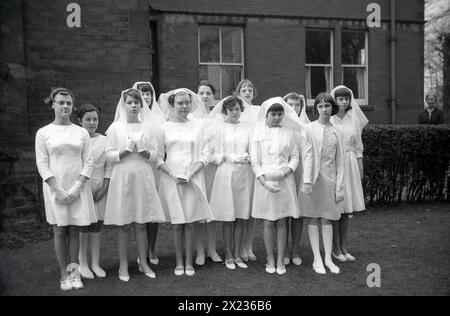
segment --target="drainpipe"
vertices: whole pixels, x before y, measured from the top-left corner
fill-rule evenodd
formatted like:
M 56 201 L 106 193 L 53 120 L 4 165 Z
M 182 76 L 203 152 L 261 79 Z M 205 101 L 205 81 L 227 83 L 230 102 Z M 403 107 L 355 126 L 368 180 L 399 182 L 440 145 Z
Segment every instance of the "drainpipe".
M 396 33 L 396 27 L 395 14 L 396 0 L 390 0 L 390 73 L 391 77 L 390 84 L 391 82 L 390 93 L 390 103 L 391 121 L 391 125 L 396 123 L 396 80 L 396 40 L 397 42 Z

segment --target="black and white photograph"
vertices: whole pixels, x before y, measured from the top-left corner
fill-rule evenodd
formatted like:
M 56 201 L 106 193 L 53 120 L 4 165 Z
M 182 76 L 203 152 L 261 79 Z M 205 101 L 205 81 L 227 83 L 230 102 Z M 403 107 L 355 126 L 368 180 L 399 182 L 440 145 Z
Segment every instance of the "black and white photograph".
M 172 299 L 164 304 L 168 311 L 192 311 L 200 313 L 235 311 L 277 312 L 281 304 L 276 300 L 304 296 L 450 296 L 450 0 L 1 0 L 0 13 L 0 296 L 157 296 Z

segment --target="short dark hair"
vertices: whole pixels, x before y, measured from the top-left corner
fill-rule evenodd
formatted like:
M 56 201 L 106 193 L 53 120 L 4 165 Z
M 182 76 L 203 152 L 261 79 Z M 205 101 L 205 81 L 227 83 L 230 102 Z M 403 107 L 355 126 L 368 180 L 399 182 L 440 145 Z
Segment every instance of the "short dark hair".
M 77 111 L 77 118 L 80 122 L 81 121 L 86 113 L 91 112 L 96 112 L 98 116 L 99 115 L 100 115 L 99 111 L 95 106 L 90 103 L 85 103 L 81 105 L 81 106 Z
M 141 91 L 142 92 L 150 92 L 152 95 L 153 97 L 153 91 L 151 85 L 148 83 L 141 83 L 137 85 L 137 89 Z
M 283 112 L 284 114 L 284 108 L 282 104 L 278 103 L 275 103 L 271 105 L 267 111 L 266 116 L 267 118 L 268 113 L 273 112 Z
M 69 89 L 62 87 L 52 87 L 51 90 L 50 94 L 46 97 L 44 99 L 44 103 L 50 107 L 51 110 L 51 106 L 56 96 L 56 95 L 60 94 L 66 96 L 70 96 L 72 99 L 72 103 L 76 102 L 73 94 Z
M 331 115 L 335 115 L 339 110 L 339 108 L 335 101 L 335 99 L 328 93 L 323 92 L 318 95 L 317 96 L 314 102 L 313 110 L 313 114 L 318 115 L 317 105 L 323 101 L 323 102 L 331 104 L 332 107 L 332 111 Z
M 247 79 L 244 79 L 240 81 L 237 86 L 235 92 L 236 95 L 240 95 L 240 92 L 241 88 L 245 86 L 245 85 L 250 86 L 253 90 L 253 99 L 255 99 L 257 95 L 257 91 L 254 85 L 251 81 Z
M 228 97 L 223 101 L 222 113 L 226 115 L 227 115 L 227 110 L 231 110 L 231 108 L 237 104 L 238 104 L 242 112 L 243 110 L 244 112 L 244 108 L 242 99 L 234 95 L 232 95 Z
M 190 100 L 191 101 L 192 101 L 192 97 L 190 93 L 186 91 L 180 91 L 178 92 L 173 94 L 168 97 L 168 103 L 172 106 L 174 106 L 174 102 L 175 96 L 181 93 L 187 94 L 189 96 Z
M 123 95 L 124 101 L 123 99 L 124 103 L 126 99 L 129 95 L 130 96 L 134 98 L 139 100 L 141 104 L 141 107 L 143 107 L 143 101 L 142 97 L 140 93 L 137 89 L 130 89 L 126 91 L 125 91 Z
M 207 80 L 202 80 L 199 84 L 197 88 L 197 92 L 198 90 L 201 86 L 206 86 L 210 88 L 213 94 L 214 95 L 216 91 L 214 86 Z
M 337 97 L 348 97 L 351 103 L 352 100 L 351 92 L 348 88 L 344 87 L 337 89 L 334 94 L 335 101 L 336 99 L 337 101 Z M 351 108 L 351 104 L 345 109 L 346 112 L 350 110 Z

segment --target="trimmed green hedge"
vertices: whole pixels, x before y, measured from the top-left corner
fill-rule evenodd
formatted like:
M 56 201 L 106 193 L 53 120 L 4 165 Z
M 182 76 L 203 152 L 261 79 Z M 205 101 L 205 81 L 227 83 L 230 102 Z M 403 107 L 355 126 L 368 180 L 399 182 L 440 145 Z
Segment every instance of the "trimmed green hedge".
M 364 146 L 364 190 L 367 203 L 387 203 L 405 201 L 450 201 L 450 176 L 449 172 L 450 160 L 450 125 L 433 126 L 429 125 L 368 125 L 363 131 L 362 138 Z

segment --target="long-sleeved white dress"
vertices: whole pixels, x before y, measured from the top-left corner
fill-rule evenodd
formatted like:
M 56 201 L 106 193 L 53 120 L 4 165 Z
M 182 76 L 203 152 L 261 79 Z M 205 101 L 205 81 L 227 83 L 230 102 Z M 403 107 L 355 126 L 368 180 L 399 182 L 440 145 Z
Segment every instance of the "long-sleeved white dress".
M 281 171 L 283 167 L 288 167 L 295 171 L 299 162 L 299 154 L 293 129 L 282 127 L 274 127 L 270 128 L 266 127 L 265 132 L 264 139 L 256 142 L 254 134 L 251 143 L 251 164 L 257 179 L 260 176 L 268 172 Z M 281 187 L 280 191 L 275 193 L 271 192 L 262 186 L 258 180 L 255 180 L 255 184 L 252 213 L 252 217 L 273 221 L 287 217 L 299 218 L 299 208 L 296 187 L 293 172 L 275 183 Z M 259 132 L 256 129 L 255 134 Z
M 365 203 L 360 171 L 358 165 L 357 159 L 363 157 L 363 150 L 364 150 L 360 132 L 355 128 L 351 118 L 352 110 L 350 110 L 342 119 L 335 115 L 331 117 L 331 123 L 339 128 L 343 135 L 345 151 L 344 158 L 344 167 L 345 171 L 344 178 L 344 186 L 345 198 L 343 202 L 343 208 L 345 213 L 351 213 L 365 210 Z
M 227 161 L 226 155 L 236 155 L 241 156 L 246 154 L 250 156 L 250 147 L 251 129 L 247 124 L 243 123 L 234 124 L 225 122 L 217 122 L 217 127 L 214 131 L 214 139 L 212 143 L 214 147 L 215 156 L 215 160 L 218 165 L 214 180 L 210 201 L 211 208 L 217 221 L 234 221 L 237 219 L 249 219 L 251 213 L 254 183 L 254 175 L 249 163 L 244 164 Z
M 98 134 L 96 137 L 91 138 L 92 148 L 92 157 L 94 168 L 90 180 L 93 193 L 99 190 L 103 187 L 104 179 L 110 179 L 111 175 L 111 165 L 106 159 L 106 154 L 107 138 L 103 135 Z M 106 207 L 107 193 L 98 202 L 94 202 L 97 216 L 98 220 L 104 220 L 105 209 Z
M 203 138 L 202 122 L 191 120 L 184 122 L 176 122 L 168 121 L 161 126 L 158 144 L 163 144 L 162 148 L 159 148 L 159 154 L 157 166 L 165 162 L 172 172 L 179 177 L 187 177 L 190 170 L 197 162 L 201 162 L 207 166 L 208 156 L 207 145 Z M 159 188 L 159 194 L 166 216 L 171 224 L 183 224 L 204 221 L 209 221 L 214 220 L 206 195 L 205 181 L 203 170 L 200 170 L 190 181 L 189 183 L 177 184 L 174 179 L 161 172 Z
M 343 176 L 344 172 L 343 159 L 342 137 L 339 131 L 332 124 L 326 125 L 321 124 L 317 121 L 305 125 L 307 140 L 312 146 L 314 154 L 314 161 L 312 165 L 308 170 L 304 169 L 303 182 L 313 184 L 311 194 L 305 194 L 299 190 L 298 196 L 299 198 L 300 216 L 312 218 L 323 218 L 331 220 L 338 220 L 342 212 L 342 202 L 336 204 L 336 194 L 344 195 Z
M 121 226 L 133 223 L 137 223 L 142 224 L 150 222 L 166 222 L 166 218 L 159 197 L 156 187 L 155 178 L 152 171 L 151 162 L 157 160 L 157 151 L 156 136 L 153 129 L 147 125 L 140 123 L 129 123 L 115 122 L 109 128 L 107 132 L 107 139 L 106 158 L 111 164 L 112 169 L 106 204 L 106 208 L 104 220 L 104 225 L 116 225 Z M 120 160 L 119 154 L 126 146 L 128 136 L 129 137 L 136 140 L 143 138 L 145 148 L 150 151 L 150 159 L 146 159 L 141 155 L 135 152 L 132 153 Z
M 70 204 L 66 205 L 58 202 L 55 198 L 55 194 L 51 191 L 49 186 L 45 181 L 54 176 L 60 188 L 68 191 L 82 175 L 90 178 L 92 173 L 93 165 L 91 154 L 91 141 L 88 132 L 83 128 L 74 124 L 66 125 L 58 125 L 51 123 L 39 129 L 36 134 L 35 144 L 36 162 L 39 173 L 43 180 L 43 190 L 46 218 L 47 222 L 52 225 L 63 226 L 73 225 L 76 226 L 87 226 L 98 221 L 93 200 L 91 185 L 89 181 L 85 183 L 78 198 Z

